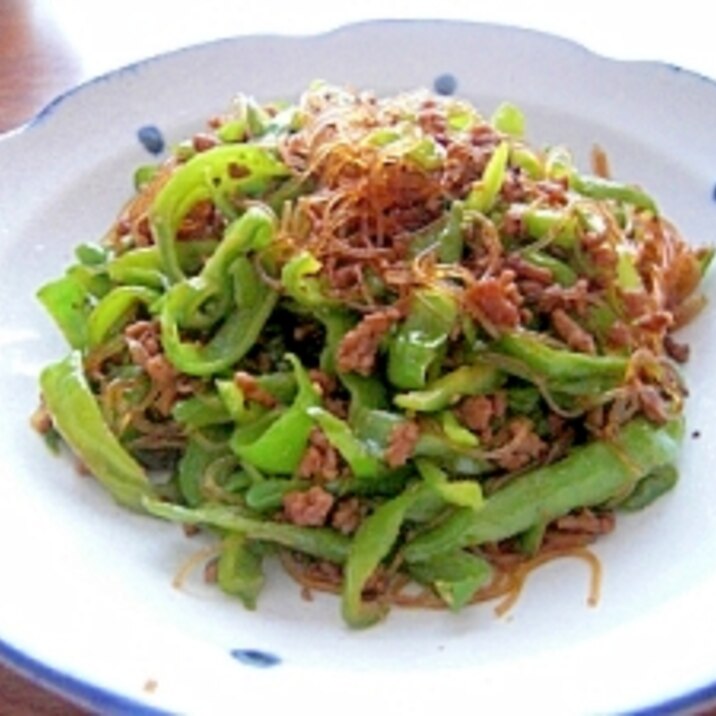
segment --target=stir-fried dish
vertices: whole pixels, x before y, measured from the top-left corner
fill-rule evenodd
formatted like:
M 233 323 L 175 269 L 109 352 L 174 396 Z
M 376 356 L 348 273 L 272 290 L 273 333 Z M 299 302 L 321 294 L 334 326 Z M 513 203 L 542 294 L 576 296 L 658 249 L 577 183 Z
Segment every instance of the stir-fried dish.
M 84 466 L 121 504 L 212 534 L 215 544 L 205 576 L 253 609 L 264 582 L 264 560 L 277 557 L 305 589 L 340 592 L 344 619 L 352 626 L 371 625 L 393 604 L 451 608 L 514 593 L 527 570 L 552 556 L 587 553 L 583 547 L 614 528 L 616 513 L 645 507 L 676 483 L 686 391 L 679 369 L 690 349 L 673 334 L 704 306 L 699 286 L 713 250 L 689 246 L 642 188 L 610 179 L 605 154 L 596 150 L 591 175 L 577 169 L 565 147 L 534 148 L 524 140 L 524 117 L 516 107 L 504 103 L 488 120 L 466 101 L 419 91 L 386 98 L 316 83 L 294 104 L 262 104 L 242 95 L 203 132 L 178 145 L 164 163 L 136 170 L 136 191 L 101 242 L 79 246 L 74 265 L 39 291 L 39 298 L 63 331 L 71 353 L 42 372 L 37 428 L 62 438 Z

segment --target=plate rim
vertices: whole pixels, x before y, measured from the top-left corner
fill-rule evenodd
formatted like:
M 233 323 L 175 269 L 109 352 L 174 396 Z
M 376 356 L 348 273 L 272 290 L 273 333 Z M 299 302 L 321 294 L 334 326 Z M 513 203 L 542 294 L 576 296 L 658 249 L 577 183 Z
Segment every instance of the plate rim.
M 711 91 L 716 91 L 716 79 L 685 67 L 659 59 L 626 59 L 603 54 L 572 38 L 548 31 L 512 24 L 464 19 L 437 18 L 390 18 L 370 19 L 342 24 L 326 30 L 307 34 L 291 34 L 279 32 L 267 32 L 222 36 L 185 45 L 147 56 L 87 78 L 56 94 L 24 122 L 0 134 L 0 151 L 11 142 L 25 135 L 35 127 L 51 119 L 57 108 L 100 83 L 116 80 L 129 73 L 134 73 L 151 64 L 194 51 L 208 51 L 217 46 L 258 40 L 310 42 L 379 26 L 390 26 L 396 28 L 439 24 L 446 27 L 465 27 L 485 31 L 530 35 L 578 52 L 591 59 L 631 67 L 638 66 L 662 72 L 669 71 L 706 83 Z M 103 713 L 123 713 L 144 714 L 148 716 L 163 715 L 170 712 L 84 679 L 38 658 L 9 642 L 0 635 L 0 662 L 39 685 L 81 706 L 103 709 Z M 711 681 L 678 695 L 656 702 L 646 704 L 628 712 L 637 716 L 680 713 L 685 710 L 716 704 L 716 676 Z

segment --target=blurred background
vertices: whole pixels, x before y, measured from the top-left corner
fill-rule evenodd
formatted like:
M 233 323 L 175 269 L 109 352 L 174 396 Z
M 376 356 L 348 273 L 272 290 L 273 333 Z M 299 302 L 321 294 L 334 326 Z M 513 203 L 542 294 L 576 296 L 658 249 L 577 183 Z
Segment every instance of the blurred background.
M 185 0 L 0 0 L 0 133 L 24 122 L 55 95 L 86 79 L 147 57 L 186 45 L 242 34 L 315 34 L 347 23 L 380 18 L 430 18 L 463 19 L 520 26 L 566 36 L 601 54 L 628 59 L 661 60 L 716 77 L 716 54 L 712 50 L 713 25 L 708 14 L 708 4 L 698 0 L 682 0 L 677 3 L 652 3 L 617 0 L 602 0 L 598 3 L 580 4 L 563 0 L 484 2 L 477 0 L 365 0 L 351 3 L 321 0 L 254 2 L 207 0 L 192 2 Z
M 685 0 L 673 4 L 602 0 L 598 3 L 515 0 L 505 3 L 488 3 L 477 0 L 415 0 L 401 2 L 386 0 L 364 0 L 350 3 L 324 0 L 253 2 L 214 0 L 100 0 L 0 0 L 0 133 L 20 127 L 52 99 L 77 84 L 121 66 L 186 45 L 239 35 L 260 34 L 317 34 L 351 22 L 393 18 L 437 18 L 488 22 L 529 28 L 567 37 L 600 54 L 623 59 L 663 61 L 711 77 L 716 78 L 716 54 L 713 50 L 713 31 L 708 2 Z M 0 714 L 66 714 L 72 716 L 83 713 L 0 664 Z M 476 73 L 490 69 L 475 68 Z

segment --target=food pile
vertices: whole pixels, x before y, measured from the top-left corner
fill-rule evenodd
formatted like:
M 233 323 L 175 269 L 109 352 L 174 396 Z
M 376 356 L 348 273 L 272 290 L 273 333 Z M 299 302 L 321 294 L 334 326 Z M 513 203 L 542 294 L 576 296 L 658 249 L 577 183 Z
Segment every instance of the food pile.
M 263 583 L 262 562 L 275 554 L 304 588 L 341 592 L 343 617 L 354 627 L 380 620 L 391 604 L 461 607 L 499 595 L 515 595 L 529 568 L 556 555 L 585 555 L 584 546 L 613 529 L 617 512 L 644 507 L 675 484 L 686 391 L 679 369 L 690 349 L 674 336 L 705 304 L 698 287 L 714 252 L 688 245 L 643 189 L 610 179 L 605 154 L 595 151 L 593 175 L 578 170 L 565 147 L 533 148 L 525 139 L 524 116 L 506 103 L 487 120 L 467 101 L 418 91 L 385 98 L 316 82 L 295 104 L 262 104 L 243 96 L 158 166 L 142 167 L 135 174 L 136 190 L 101 243 L 78 247 L 74 266 L 39 291 L 39 298 L 62 330 L 72 352 L 42 372 L 38 428 L 63 438 L 86 468 L 123 504 L 169 520 L 206 527 L 217 541 L 206 576 L 253 609 Z

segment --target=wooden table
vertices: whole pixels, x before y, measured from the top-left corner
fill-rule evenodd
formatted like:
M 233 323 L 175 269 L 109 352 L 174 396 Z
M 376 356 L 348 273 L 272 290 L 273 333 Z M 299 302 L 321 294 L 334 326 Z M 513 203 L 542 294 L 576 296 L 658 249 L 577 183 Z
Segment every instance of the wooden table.
M 0 0 L 0 133 L 20 126 L 56 95 L 95 74 L 179 46 L 230 35 L 261 32 L 316 32 L 367 16 L 400 15 L 380 0 L 369 0 L 346 7 L 342 3 L 303 5 L 300 18 L 275 3 L 227 3 L 216 0 L 204 0 L 200 3 L 166 2 L 162 0 L 104 0 L 92 4 L 81 0 Z M 410 4 L 412 16 L 462 17 L 519 24 L 568 35 L 606 54 L 629 55 L 646 58 L 660 57 L 716 77 L 716 57 L 711 50 L 711 25 L 701 0 L 682 0 L 679 4 L 679 26 L 671 26 L 668 2 L 649 8 L 648 27 L 642 26 L 643 32 L 630 34 L 630 42 L 612 45 L 616 37 L 606 1 L 603 6 L 601 26 L 598 19 L 586 23 L 566 8 L 570 3 L 553 3 L 552 12 L 541 3 L 513 1 L 508 8 L 479 11 L 475 2 L 457 0 L 449 4 L 417 0 Z M 86 713 L 0 665 L 0 714 L 68 715 L 77 716 Z M 634 26 L 641 11 L 617 2 L 611 12 L 625 26 Z M 688 33 L 688 42 L 673 42 L 677 32 Z

